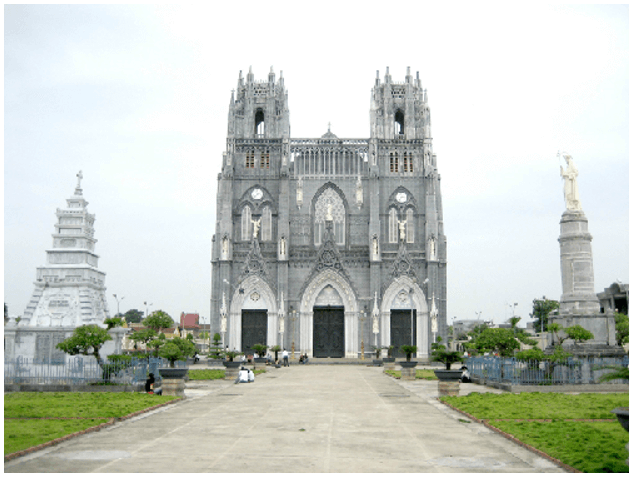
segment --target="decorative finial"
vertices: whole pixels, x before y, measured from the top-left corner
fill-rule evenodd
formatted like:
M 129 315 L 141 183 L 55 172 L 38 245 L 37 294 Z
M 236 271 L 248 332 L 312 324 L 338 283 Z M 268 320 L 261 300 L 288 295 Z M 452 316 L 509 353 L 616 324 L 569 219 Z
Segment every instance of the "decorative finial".
M 77 175 L 78 181 L 76 189 L 80 190 L 81 188 L 81 184 L 80 184 L 82 179 L 83 179 L 82 171 L 80 170 Z

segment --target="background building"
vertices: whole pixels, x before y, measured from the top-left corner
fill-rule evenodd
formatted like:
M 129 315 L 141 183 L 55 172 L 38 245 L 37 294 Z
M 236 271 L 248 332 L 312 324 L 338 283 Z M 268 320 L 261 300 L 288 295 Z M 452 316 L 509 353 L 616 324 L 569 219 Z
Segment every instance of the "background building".
M 393 82 L 387 68 L 383 82 L 378 73 L 371 94 L 369 139 L 339 138 L 330 129 L 320 138 L 291 138 L 288 99 L 282 75 L 277 81 L 272 69 L 265 81 L 256 80 L 251 70 L 244 80 L 242 73 L 230 101 L 227 142 L 217 193 L 217 222 L 212 248 L 211 330 L 222 334 L 225 345 L 249 353 L 255 343 L 277 344 L 319 357 L 357 357 L 362 347 L 413 344 L 418 345 L 418 358 L 427 358 L 434 335 L 446 336 L 446 250 L 437 159 L 432 147 L 431 118 L 428 97 L 417 74 L 413 79 L 409 68 L 403 82 Z

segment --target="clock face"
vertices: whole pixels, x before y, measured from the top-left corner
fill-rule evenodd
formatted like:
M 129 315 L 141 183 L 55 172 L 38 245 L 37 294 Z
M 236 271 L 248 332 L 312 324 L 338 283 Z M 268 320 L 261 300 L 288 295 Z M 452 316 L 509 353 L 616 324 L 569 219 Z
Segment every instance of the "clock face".
M 406 202 L 407 198 L 407 197 L 406 193 L 402 192 L 401 192 L 396 195 L 396 199 L 399 203 L 403 203 Z
M 253 199 L 258 200 L 262 198 L 263 197 L 263 193 L 262 190 L 257 188 L 252 191 L 251 196 Z

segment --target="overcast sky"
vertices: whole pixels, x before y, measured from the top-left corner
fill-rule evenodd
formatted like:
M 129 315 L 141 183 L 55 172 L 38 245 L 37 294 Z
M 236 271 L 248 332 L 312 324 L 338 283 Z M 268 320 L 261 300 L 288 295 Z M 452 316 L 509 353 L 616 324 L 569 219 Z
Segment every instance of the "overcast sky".
M 433 142 L 440 172 L 448 253 L 448 319 L 492 319 L 498 323 L 511 316 L 510 303 L 526 325 L 534 297 L 560 298 L 559 222 L 564 206 L 558 149 L 570 152 L 579 170 L 579 194 L 592 233 L 596 293 L 618 280 L 629 282 L 629 6 L 490 6 L 477 2 L 241 2 L 203 8 L 198 2 L 185 6 L 9 5 L 4 7 L 5 74 L 4 185 L 4 300 L 11 316 L 22 315 L 32 293 L 37 267 L 45 265 L 45 250 L 51 247 L 55 212 L 74 191 L 77 171 L 83 170 L 83 191 L 95 220 L 99 269 L 105 272 L 110 313 L 118 311 L 112 294 L 125 297 L 119 309 L 163 309 L 176 319 L 182 311 L 209 316 L 211 238 L 214 233 L 216 186 L 226 139 L 229 100 L 241 70 L 252 68 L 256 79 L 266 79 L 271 66 L 278 75 L 282 69 L 288 94 L 292 137 L 320 137 L 328 127 L 340 138 L 369 138 L 370 93 L 378 69 L 382 78 L 388 65 L 394 82 L 403 82 L 408 65 L 427 90 L 432 114 Z

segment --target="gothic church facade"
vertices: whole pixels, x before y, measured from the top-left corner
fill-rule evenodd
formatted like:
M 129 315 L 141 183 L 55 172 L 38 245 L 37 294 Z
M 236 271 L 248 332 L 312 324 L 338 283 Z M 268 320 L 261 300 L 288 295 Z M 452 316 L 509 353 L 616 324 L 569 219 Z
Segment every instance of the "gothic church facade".
M 216 230 L 212 246 L 211 331 L 221 333 L 224 344 L 231 349 L 251 353 L 253 344 L 277 345 L 316 357 L 358 357 L 362 350 L 372 352 L 374 347 L 418 345 L 417 359 L 428 359 L 431 344 L 438 334 L 446 338 L 446 250 L 437 159 L 433 151 L 428 97 L 418 76 L 412 78 L 409 68 L 403 82 L 393 82 L 387 68 L 383 81 L 378 74 L 371 94 L 370 138 L 339 138 L 329 130 L 319 138 L 292 138 L 290 132 L 288 97 L 282 74 L 278 80 L 272 69 L 266 80 L 256 80 L 251 70 L 244 80 L 240 71 L 237 89 L 232 93 L 229 110 L 227 144 L 218 184 Z

